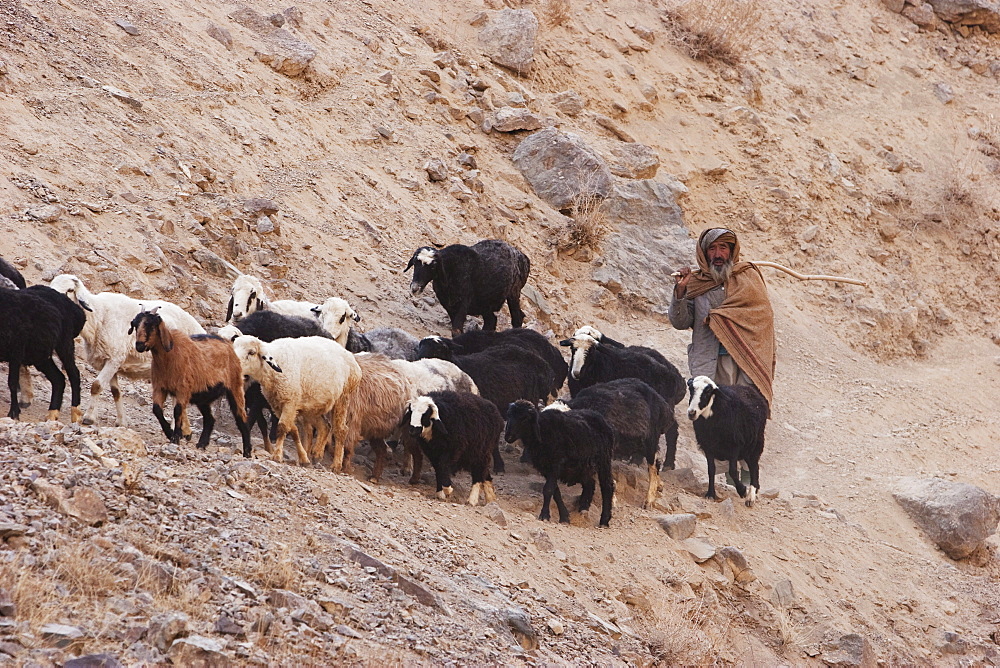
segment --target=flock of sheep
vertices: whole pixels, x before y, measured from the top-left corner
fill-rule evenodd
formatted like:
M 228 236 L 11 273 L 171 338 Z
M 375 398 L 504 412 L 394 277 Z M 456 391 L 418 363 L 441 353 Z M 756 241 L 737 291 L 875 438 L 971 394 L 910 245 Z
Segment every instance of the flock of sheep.
M 758 468 L 768 407 L 757 391 L 718 387 L 704 376 L 685 382 L 675 366 L 654 349 L 620 344 L 587 325 L 559 344 L 571 348 L 570 365 L 546 336 L 521 327 L 524 317 L 518 301 L 531 267 L 527 256 L 503 241 L 488 240 L 472 245 L 417 248 L 405 269 L 414 269 L 410 290 L 415 296 L 430 283 L 450 318 L 452 338 L 433 336 L 419 339 L 398 328 L 379 328 L 361 334 L 352 325 L 360 319 L 345 299 L 333 297 L 321 303 L 269 299 L 259 279 L 242 274 L 234 283 L 224 326 L 212 335 L 180 307 L 162 300 L 139 300 L 114 292 L 91 293 L 76 275 L 57 275 L 48 286 L 27 286 L 18 271 L 0 258 L 0 360 L 9 363 L 10 417 L 19 418 L 21 389 L 31 396 L 26 366 L 35 366 L 53 385 L 48 419 L 59 417 L 66 380 L 51 358 L 57 355 L 71 382 L 71 420 L 96 423 L 99 395 L 108 387 L 116 406 L 116 425 L 126 425 L 118 376 L 152 381 L 152 411 L 167 438 L 175 443 L 193 434 L 186 413 L 187 404 L 198 406 L 204 421 L 197 447 L 206 448 L 215 424 L 211 404 L 225 395 L 241 435 L 244 457 L 252 456 L 251 428 L 258 427 L 270 456 L 280 461 L 286 436 L 293 437 L 299 464 L 321 463 L 329 449 L 333 472 L 350 472 L 356 444 L 368 440 L 376 457 L 370 479 L 379 481 L 391 446 L 403 445 L 416 484 L 426 455 L 435 472 L 437 495 L 443 499 L 453 494 L 452 474 L 466 469 L 473 477 L 468 503 L 495 499 L 491 474 L 505 471 L 499 443 L 521 441 L 523 456 L 545 479 L 540 519 L 547 520 L 553 496 L 562 523 L 570 520 L 557 483 L 583 486 L 577 509 L 586 512 L 599 485 L 602 498 L 601 527 L 610 523 L 614 490 L 611 459 L 646 460 L 649 478 L 644 508 L 657 498 L 660 469 L 674 466 L 678 429 L 673 407 L 691 390 L 688 413 L 709 463 L 709 496 L 715 498 L 714 459 L 728 460 L 738 492 L 752 505 L 759 489 Z M 86 360 L 97 372 L 86 413 L 80 413 L 80 379 L 74 359 L 74 338 L 83 338 Z M 496 333 L 496 313 L 507 303 L 513 328 Z M 739 481 L 735 466 L 745 460 L 752 476 L 749 492 Z M 484 329 L 464 332 L 467 316 L 482 316 Z M 172 420 L 163 413 L 167 396 L 174 397 Z M 566 379 L 572 399 L 557 399 Z

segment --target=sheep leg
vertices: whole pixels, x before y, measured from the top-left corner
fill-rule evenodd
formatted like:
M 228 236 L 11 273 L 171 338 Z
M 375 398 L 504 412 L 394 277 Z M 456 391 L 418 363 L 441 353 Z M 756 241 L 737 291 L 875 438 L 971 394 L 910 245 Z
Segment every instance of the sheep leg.
M 496 494 L 495 489 L 491 480 L 487 480 L 482 484 L 484 485 L 485 499 L 486 504 L 492 503 L 496 501 Z
M 350 449 L 345 459 L 345 447 L 349 439 L 355 439 L 355 434 L 349 433 L 348 422 L 348 401 L 350 393 L 354 391 L 355 386 L 345 389 L 335 404 L 333 417 L 334 429 L 334 441 L 333 460 L 330 468 L 335 472 L 350 473 L 351 467 L 350 456 L 353 452 L 354 443 L 350 443 Z
M 647 509 L 652 507 L 657 497 L 660 482 L 658 469 L 655 463 L 648 464 L 648 484 L 647 493 L 643 508 Z
M 505 465 L 501 454 L 500 445 L 500 440 L 498 439 L 494 446 L 492 457 L 492 470 L 496 473 L 505 473 Z
M 186 414 L 185 410 L 186 406 L 175 396 L 175 403 L 173 415 L 173 421 L 174 425 L 173 434 L 169 437 L 170 443 L 179 444 L 180 438 L 182 434 L 182 429 L 181 422 L 182 416 Z M 190 440 L 190 436 L 187 434 L 184 435 Z
M 747 466 L 748 466 L 751 478 L 751 483 L 749 489 L 749 493 L 744 504 L 748 507 L 752 507 L 756 501 L 757 495 L 760 488 L 759 481 L 759 462 L 755 460 L 753 461 L 747 461 Z
M 436 473 L 437 491 L 438 498 L 444 500 L 451 496 L 453 489 L 451 478 L 451 473 L 449 463 L 445 457 L 438 461 L 432 461 Z
M 281 415 L 279 419 L 277 438 L 275 443 L 276 448 L 272 455 L 275 461 L 281 461 L 283 450 L 284 438 L 286 434 L 290 434 L 295 442 L 299 464 L 305 467 L 309 462 L 309 458 L 307 453 L 303 447 L 300 434 L 296 424 L 296 411 L 287 409 L 282 411 Z
M 675 467 L 675 463 L 678 435 L 679 428 L 675 420 L 674 422 L 664 433 L 666 444 L 666 452 L 662 467 L 672 471 Z
M 76 423 L 80 422 L 82 415 L 79 408 L 81 401 L 81 379 L 79 371 L 75 361 L 75 346 L 71 339 L 68 343 L 62 344 L 55 351 L 62 365 L 69 382 L 71 391 L 71 422 Z
M 211 402 L 205 402 L 196 404 L 203 417 L 203 428 L 196 446 L 199 449 L 205 449 L 210 441 L 211 434 L 215 424 L 215 419 L 212 413 L 211 406 Z
M 34 397 L 33 388 L 29 367 L 25 366 L 21 366 L 19 375 L 20 379 L 20 384 L 21 397 L 19 400 L 19 406 L 23 409 L 29 408 Z
M 483 331 L 496 331 L 497 323 L 497 318 L 496 313 L 488 311 L 482 314 L 483 320 Z
M 467 312 L 465 308 L 463 308 L 452 313 L 449 313 L 451 322 L 452 338 L 457 337 L 463 333 L 467 316 Z M 484 331 L 486 328 L 484 318 Z
M 482 487 L 482 483 L 476 481 L 473 485 L 471 490 L 467 501 L 468 505 L 473 506 L 477 506 L 478 504 L 480 494 Z
M 739 470 L 739 461 L 737 457 L 729 461 L 729 476 L 733 479 L 734 485 L 740 497 L 745 497 L 747 492 L 745 485 L 741 482 Z
M 596 487 L 595 481 L 591 478 L 583 482 L 581 495 L 578 500 L 578 511 L 585 514 L 589 509 L 592 503 L 594 494 Z
M 421 474 L 423 463 L 423 453 L 421 448 L 416 443 L 407 443 L 406 448 L 408 453 L 412 459 L 412 473 L 408 484 L 414 485 L 420 483 Z
M 557 482 L 555 476 L 550 475 L 546 477 L 546 480 L 543 486 L 543 499 L 542 508 L 538 519 L 541 521 L 546 521 L 550 520 L 550 504 L 553 493 L 553 489 L 557 489 Z
M 243 456 L 249 459 L 252 455 L 252 448 L 250 440 L 250 428 L 244 408 L 240 406 L 237 398 L 232 391 L 227 389 L 227 399 L 233 416 L 241 435 L 243 448 Z
M 169 439 L 171 439 L 173 435 L 173 429 L 171 424 L 166 419 L 164 415 L 162 402 L 156 402 L 154 401 L 152 409 L 153 413 L 160 425 L 165 435 Z
M 127 425 L 128 421 L 123 407 L 122 396 L 117 373 L 111 377 L 110 384 L 110 389 L 116 410 L 116 419 L 115 426 L 123 427 Z M 93 410 L 96 414 L 96 405 Z M 83 423 L 87 424 L 85 418 Z
M 370 479 L 371 482 L 379 482 L 381 476 L 383 472 L 388 452 L 388 447 L 384 439 L 371 439 L 370 443 L 375 454 L 375 461 Z
M 315 429 L 312 449 L 310 450 L 311 458 L 314 463 L 321 464 L 330 440 L 332 429 L 325 416 L 320 416 L 314 419 L 313 424 Z
M 59 413 L 61 406 L 66 383 L 65 378 L 58 368 L 50 356 L 38 364 L 34 366 L 42 372 L 52 385 L 52 392 L 49 405 L 47 420 L 54 421 L 59 419 Z M 11 403 L 12 407 L 16 404 L 16 396 L 12 395 Z M 19 374 L 19 370 L 14 374 L 16 379 Z
M 716 469 L 714 456 L 705 452 L 707 458 L 708 480 L 708 489 L 704 497 L 707 498 L 718 500 L 715 490 L 715 481 Z
M 553 491 L 553 495 L 559 514 L 559 522 L 568 524 L 570 521 L 568 508 L 566 506 L 563 500 L 558 484 L 558 480 L 554 478 Z
M 524 320 L 524 314 L 520 306 L 520 294 L 519 294 L 508 297 L 506 301 L 510 315 L 512 328 L 521 328 Z
M 20 372 L 22 368 L 20 358 L 16 358 L 12 357 L 9 361 L 8 380 L 8 387 L 10 394 L 10 408 L 7 416 L 17 421 L 19 418 L 21 406 L 18 401 L 18 393 Z
M 610 522 L 612 511 L 612 501 L 615 495 L 615 484 L 611 469 L 610 461 L 608 461 L 606 466 L 598 464 L 598 479 L 602 496 L 602 513 L 599 522 L 599 527 L 608 527 Z

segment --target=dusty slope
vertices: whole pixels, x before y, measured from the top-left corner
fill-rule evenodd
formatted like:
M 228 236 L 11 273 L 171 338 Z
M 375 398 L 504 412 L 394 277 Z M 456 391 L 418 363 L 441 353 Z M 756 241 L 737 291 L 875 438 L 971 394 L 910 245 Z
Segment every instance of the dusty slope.
M 367 324 L 403 325 L 419 333 L 444 331 L 440 307 L 407 298 L 400 268 L 416 245 L 500 236 L 526 249 L 535 263 L 531 282 L 553 305 L 555 316 L 533 324 L 561 335 L 587 320 L 621 339 L 654 344 L 680 363 L 687 337 L 623 303 L 595 308 L 589 264 L 554 255 L 547 239 L 562 219 L 531 193 L 508 159 L 519 138 L 483 134 L 448 111 L 472 109 L 448 71 L 436 91 L 449 102 L 427 103 L 432 53 L 450 46 L 480 64 L 497 101 L 505 90 L 524 92 L 532 108 L 587 136 L 605 152 L 616 140 L 586 114 L 574 120 L 556 113 L 546 94 L 572 87 L 661 157 L 661 172 L 681 177 L 691 191 L 682 204 L 691 231 L 722 221 L 741 231 L 748 256 L 783 261 L 799 268 L 868 277 L 873 290 L 772 279 L 781 344 L 774 418 L 769 426 L 764 485 L 784 492 L 749 512 L 737 503 L 735 517 L 684 492 L 666 492 L 663 501 L 709 512 L 698 533 L 744 552 L 758 578 L 744 591 L 680 554 L 630 495 L 609 531 L 538 524 L 535 480 L 516 467 L 499 485 L 509 528 L 500 531 L 477 510 L 444 505 L 404 489 L 397 478 L 370 493 L 319 471 L 281 470 L 270 474 L 288 495 L 324 487 L 342 512 L 284 516 L 267 484 L 244 490 L 268 520 L 254 529 L 287 544 L 284 522 L 295 522 L 296 536 L 330 523 L 374 555 L 398 566 L 416 558 L 458 614 L 450 621 L 418 607 L 431 629 L 448 624 L 450 641 L 423 651 L 369 629 L 355 650 L 361 657 L 446 658 L 510 661 L 510 637 L 468 607 L 498 594 L 472 588 L 463 567 L 529 610 L 539 631 L 550 614 L 564 620 L 567 641 L 545 634 L 540 659 L 614 661 L 613 649 L 584 620 L 584 609 L 632 627 L 641 637 L 621 641 L 622 660 L 803 662 L 827 639 L 858 631 L 884 660 L 943 663 L 944 631 L 959 632 L 982 658 L 996 625 L 998 565 L 991 549 L 977 564 L 955 564 L 931 547 L 888 496 L 894 478 L 916 472 L 945 475 L 997 492 L 989 416 L 998 395 L 994 347 L 997 245 L 992 110 L 995 80 L 960 64 L 978 47 L 987 55 L 996 38 L 923 33 L 873 0 L 822 8 L 787 1 L 768 9 L 756 55 L 741 72 L 692 62 L 668 45 L 654 3 L 574 2 L 568 23 L 542 29 L 539 73 L 521 82 L 480 58 L 470 20 L 483 4 L 404 2 L 301 4 L 303 24 L 292 31 L 319 51 L 306 77 L 290 80 L 253 58 L 262 38 L 226 17 L 237 5 L 75 3 L 64 1 L 28 5 L 0 2 L 4 19 L 0 159 L 9 178 L 0 183 L 0 255 L 18 260 L 31 282 L 72 270 L 97 289 L 169 295 L 211 325 L 222 317 L 229 280 L 197 251 L 207 247 L 243 270 L 263 276 L 278 296 L 345 294 L 357 301 Z M 420 166 L 430 156 L 450 160 L 461 150 L 474 150 L 485 190 L 464 203 L 427 179 Z M 152 456 L 136 464 L 152 472 L 163 466 L 153 420 L 141 402 L 149 391 L 136 384 L 127 394 Z M 255 195 L 278 201 L 281 235 L 258 236 L 241 205 Z M 43 204 L 29 179 L 44 183 L 73 213 L 46 225 L 23 217 L 26 208 Z M 626 582 L 644 587 L 653 607 L 649 613 L 616 602 Z M 435 562 L 436 537 L 470 545 L 453 564 Z M 209 483 L 192 486 L 192 507 L 231 502 Z M 786 612 L 771 604 L 774 585 L 790 579 L 799 600 Z M 194 610 L 207 631 L 226 602 L 214 595 Z M 304 573 L 316 544 L 296 542 L 287 559 Z M 529 534 L 541 527 L 567 560 L 539 551 Z M 631 21 L 658 33 L 648 51 L 637 51 Z M 101 90 L 104 83 L 123 89 L 143 103 L 138 111 Z M 176 530 L 178 543 L 197 545 L 202 519 Z M 204 33 L 210 21 L 232 32 L 232 51 Z M 39 502 L 24 488 L 7 500 L 12 514 Z M 236 577 L 222 551 L 198 553 L 207 563 Z M 196 479 L 211 457 L 177 469 L 177 480 Z M 642 85 L 659 91 L 653 110 L 642 109 Z M 943 105 L 933 84 L 949 83 L 956 99 Z M 87 645 L 124 650 L 125 640 L 101 639 Z M 131 19 L 141 34 L 129 37 L 113 21 Z M 293 577 L 288 581 L 307 595 L 318 585 Z M 358 604 L 367 612 L 388 604 L 378 597 Z M 124 521 L 98 530 L 118 539 Z M 264 657 L 280 659 L 274 644 L 263 643 Z M 293 642 L 290 657 L 314 652 Z M 681 448 L 694 454 L 689 429 Z M 741 105 L 761 120 L 747 123 Z

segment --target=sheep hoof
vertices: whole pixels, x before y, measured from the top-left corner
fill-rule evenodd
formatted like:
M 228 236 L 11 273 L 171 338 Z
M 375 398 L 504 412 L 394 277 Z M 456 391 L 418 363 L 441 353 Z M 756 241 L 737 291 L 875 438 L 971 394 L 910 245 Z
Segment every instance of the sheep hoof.
M 91 425 L 95 424 L 95 420 L 92 417 L 86 416 L 82 419 L 82 425 Z M 115 427 L 122 426 L 116 420 Z
M 446 496 L 444 490 L 442 489 L 437 492 L 436 495 L 440 500 L 445 500 Z
M 18 404 L 21 409 L 26 409 L 30 407 L 32 402 L 28 401 L 19 401 Z
M 59 421 L 59 410 L 49 410 L 47 414 L 47 421 Z

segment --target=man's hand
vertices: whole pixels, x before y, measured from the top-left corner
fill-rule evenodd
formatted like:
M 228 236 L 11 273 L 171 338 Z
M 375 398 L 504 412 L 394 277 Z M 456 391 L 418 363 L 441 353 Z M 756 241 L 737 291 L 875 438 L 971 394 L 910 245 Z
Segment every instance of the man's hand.
M 685 266 L 681 268 L 673 274 L 675 277 L 675 296 L 679 299 L 683 298 L 686 293 L 687 286 L 690 281 L 692 273 L 690 267 Z

